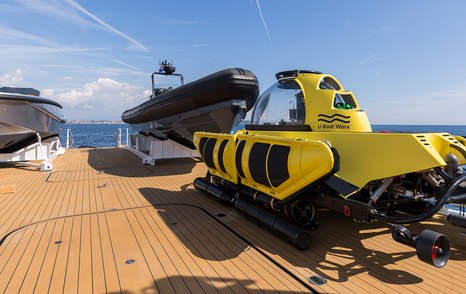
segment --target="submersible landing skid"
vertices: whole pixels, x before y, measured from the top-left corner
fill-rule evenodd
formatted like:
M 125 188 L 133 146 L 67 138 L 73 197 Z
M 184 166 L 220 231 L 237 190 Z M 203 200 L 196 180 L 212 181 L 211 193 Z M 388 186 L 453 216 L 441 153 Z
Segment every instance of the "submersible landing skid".
M 196 178 L 194 182 L 194 187 L 198 190 L 217 199 L 224 205 L 232 205 L 249 219 L 261 227 L 270 231 L 275 235 L 291 243 L 299 249 L 304 250 L 309 248 L 311 244 L 311 234 L 309 229 L 298 227 L 277 215 L 270 212 L 246 200 L 238 198 L 238 195 L 232 195 L 214 183 L 209 182 L 203 178 Z

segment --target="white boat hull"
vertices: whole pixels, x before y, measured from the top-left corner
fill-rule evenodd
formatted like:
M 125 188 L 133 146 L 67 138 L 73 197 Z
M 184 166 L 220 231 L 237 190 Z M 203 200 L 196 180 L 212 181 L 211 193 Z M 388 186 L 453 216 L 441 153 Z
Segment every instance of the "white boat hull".
M 0 92 L 0 153 L 10 153 L 34 143 L 38 140 L 37 134 L 42 138 L 58 136 L 61 127 L 64 122 L 62 118 L 61 106 L 57 103 L 53 101 L 34 96 L 15 93 Z

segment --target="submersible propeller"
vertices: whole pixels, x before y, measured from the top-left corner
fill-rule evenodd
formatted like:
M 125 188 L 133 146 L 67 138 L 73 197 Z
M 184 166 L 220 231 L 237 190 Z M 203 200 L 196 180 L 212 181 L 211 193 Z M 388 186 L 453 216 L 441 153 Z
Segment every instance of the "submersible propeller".
M 436 213 L 449 201 L 462 196 L 452 196 L 453 192 L 464 182 L 466 182 L 466 175 L 463 175 L 452 181 L 447 189 L 430 209 L 420 215 L 404 218 L 396 218 L 378 214 L 373 214 L 373 218 L 394 224 L 395 228 L 392 233 L 393 239 L 399 242 L 410 246 L 416 248 L 416 252 L 419 259 L 437 267 L 441 267 L 445 266 L 449 258 L 451 252 L 449 239 L 446 235 L 430 230 L 425 230 L 421 232 L 419 236 L 413 235 L 408 229 L 401 225 L 402 224 L 417 222 L 424 220 L 432 216 Z M 458 218 L 451 217 L 447 220 L 451 223 L 458 220 Z M 459 221 L 464 226 L 464 220 L 460 219 Z M 462 225 L 454 223 L 456 225 Z
M 269 230 L 275 235 L 290 242 L 299 249 L 303 250 L 310 247 L 311 237 L 310 231 L 306 229 L 300 228 L 283 219 L 277 215 L 269 212 L 264 209 L 245 200 L 236 198 L 217 185 L 209 182 L 202 178 L 196 178 L 193 184 L 196 189 L 219 200 L 223 205 L 234 205 L 238 211 L 242 212 L 247 218 L 253 221 L 260 226 Z
M 447 236 L 437 232 L 428 229 L 424 230 L 417 236 L 413 234 L 405 227 L 401 225 L 393 225 L 396 227 L 392 232 L 392 236 L 395 241 L 405 244 L 416 249 L 417 256 L 420 260 L 425 262 L 438 268 L 444 267 L 448 261 L 451 252 L 449 240 Z

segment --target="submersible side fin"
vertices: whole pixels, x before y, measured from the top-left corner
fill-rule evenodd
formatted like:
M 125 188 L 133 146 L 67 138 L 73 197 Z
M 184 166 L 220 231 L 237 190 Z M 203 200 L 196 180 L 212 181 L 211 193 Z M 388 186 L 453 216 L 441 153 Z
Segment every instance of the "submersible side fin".
M 335 175 L 332 175 L 325 183 L 340 194 L 346 197 L 360 190 L 360 188 L 340 178 Z

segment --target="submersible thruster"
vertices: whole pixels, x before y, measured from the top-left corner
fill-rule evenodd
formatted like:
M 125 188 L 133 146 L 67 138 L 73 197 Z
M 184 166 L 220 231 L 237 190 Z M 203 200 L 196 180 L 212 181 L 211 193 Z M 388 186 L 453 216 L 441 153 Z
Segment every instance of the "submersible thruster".
M 208 169 L 207 177 L 195 179 L 194 186 L 199 190 L 216 197 L 223 203 L 233 205 L 250 219 L 304 250 L 310 246 L 310 230 L 316 228 L 317 209 L 322 207 L 334 210 L 359 221 L 369 222 L 378 220 L 393 225 L 393 239 L 415 248 L 420 260 L 441 268 L 447 263 L 450 253 L 450 244 L 447 236 L 428 229 L 416 236 L 403 225 L 419 222 L 431 217 L 447 203 L 464 205 L 466 201 L 466 173 L 462 166 L 466 164 L 466 140 L 460 136 L 454 136 L 447 133 L 373 133 L 366 114 L 351 91 L 347 91 L 335 77 L 315 71 L 293 70 L 276 74 L 277 81 L 260 96 L 255 105 L 250 120 L 243 129 L 231 134 L 197 132 L 194 136 L 194 143 Z M 453 216 L 450 223 L 465 226 L 464 216 Z

